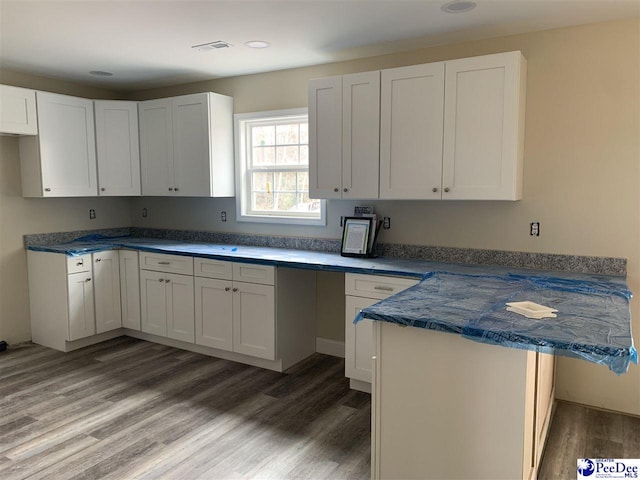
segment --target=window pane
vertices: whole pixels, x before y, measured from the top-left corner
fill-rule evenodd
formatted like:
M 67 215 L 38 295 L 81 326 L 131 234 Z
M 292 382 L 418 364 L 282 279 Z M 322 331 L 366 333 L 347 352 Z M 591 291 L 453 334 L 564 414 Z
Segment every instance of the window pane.
M 276 125 L 276 138 L 278 146 L 279 145 L 296 144 L 300 141 L 298 139 L 299 125 L 297 124 L 292 124 L 288 125 Z
M 257 191 L 271 193 L 273 189 L 273 172 L 252 172 L 252 190 Z
M 309 179 L 308 172 L 298 172 L 297 177 L 297 191 L 300 192 L 307 192 L 307 196 L 308 195 L 309 185 Z
M 308 123 L 303 123 L 301 124 L 300 125 L 300 133 L 299 137 L 300 137 L 299 143 L 302 144 L 308 144 Z
M 253 148 L 252 161 L 252 166 L 270 166 L 275 165 L 275 147 L 257 147 Z
M 267 145 L 275 145 L 275 126 L 270 125 L 268 126 L 257 126 L 251 127 L 252 141 L 252 146 Z
M 295 165 L 299 164 L 299 146 L 288 146 L 286 147 L 276 147 L 277 151 L 277 164 L 282 165 Z
M 274 190 L 277 192 L 296 192 L 296 172 L 279 172 L 275 174 L 275 186 Z
M 257 192 L 253 192 L 252 195 L 252 210 L 263 211 L 269 211 L 273 210 L 274 205 L 274 201 L 273 194 Z
M 299 152 L 300 158 L 300 164 L 308 165 L 309 161 L 309 153 L 308 146 L 306 145 L 301 145 L 300 148 L 300 154 Z
M 274 209 L 281 211 L 287 211 L 295 207 L 296 203 L 296 193 L 274 193 Z

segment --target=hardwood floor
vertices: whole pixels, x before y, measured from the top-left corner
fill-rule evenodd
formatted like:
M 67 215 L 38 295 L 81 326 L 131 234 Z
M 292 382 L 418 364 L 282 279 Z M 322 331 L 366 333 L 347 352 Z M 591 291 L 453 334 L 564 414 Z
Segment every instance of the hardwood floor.
M 342 359 L 318 354 L 282 374 L 125 337 L 67 354 L 30 344 L 14 347 L 0 355 L 0 478 L 5 479 L 220 479 L 261 478 L 313 479 L 370 478 L 370 396 L 349 389 Z M 575 479 L 577 458 L 640 458 L 640 418 L 606 412 L 558 401 L 539 475 L 540 479 Z
M 540 480 L 551 480 L 576 479 L 577 471 L 577 458 L 613 458 L 640 459 L 640 418 L 591 408 L 558 400 L 550 429 L 549 436 L 538 476 Z
M 129 338 L 124 337 L 66 354 L 30 344 L 8 350 L 0 356 L 0 374 L 2 389 L 0 396 L 0 477 L 4 479 L 112 479 L 321 478 L 368 478 L 370 471 L 370 395 L 349 390 L 342 359 L 317 354 L 292 369 L 286 375 Z

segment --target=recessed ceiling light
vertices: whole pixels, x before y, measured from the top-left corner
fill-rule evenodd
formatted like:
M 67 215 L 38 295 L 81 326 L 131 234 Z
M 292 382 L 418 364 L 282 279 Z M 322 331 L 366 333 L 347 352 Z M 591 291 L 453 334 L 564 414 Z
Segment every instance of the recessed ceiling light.
M 94 71 L 90 71 L 89 74 L 93 76 L 97 76 L 104 77 L 113 76 L 113 73 L 105 71 L 95 70 Z
M 267 48 L 271 45 L 269 42 L 257 40 L 252 40 L 254 41 L 248 41 L 244 43 L 247 47 L 259 49 Z
M 441 6 L 441 10 L 448 13 L 462 13 L 470 11 L 474 9 L 478 5 L 474 1 L 466 0 L 453 0 L 455 1 L 448 2 Z

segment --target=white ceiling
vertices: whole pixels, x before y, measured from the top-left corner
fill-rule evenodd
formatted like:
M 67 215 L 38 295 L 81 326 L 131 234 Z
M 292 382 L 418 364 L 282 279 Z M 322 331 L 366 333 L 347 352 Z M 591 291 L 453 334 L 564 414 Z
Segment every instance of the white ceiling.
M 425 0 L 235 0 L 219 1 L 165 0 L 0 0 L 0 67 L 119 90 L 132 90 L 337 61 L 408 50 L 435 45 L 638 16 L 640 12 L 640 0 L 477 0 L 477 7 L 468 13 L 446 14 L 440 8 L 445 1 Z M 195 51 L 190 46 L 220 40 L 233 44 L 233 48 L 204 52 Z M 247 48 L 243 42 L 256 39 L 271 42 L 271 48 L 260 50 Z M 90 70 L 105 70 L 114 73 L 112 77 L 98 78 L 88 75 Z

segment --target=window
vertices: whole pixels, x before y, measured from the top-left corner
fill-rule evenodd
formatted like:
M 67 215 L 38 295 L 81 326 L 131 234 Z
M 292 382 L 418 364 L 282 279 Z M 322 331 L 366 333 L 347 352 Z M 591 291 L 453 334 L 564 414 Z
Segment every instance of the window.
M 237 182 L 237 217 L 238 221 L 325 225 L 325 201 L 309 199 L 309 170 L 308 117 L 306 109 L 300 109 L 242 114 L 235 114 Z

